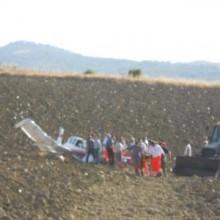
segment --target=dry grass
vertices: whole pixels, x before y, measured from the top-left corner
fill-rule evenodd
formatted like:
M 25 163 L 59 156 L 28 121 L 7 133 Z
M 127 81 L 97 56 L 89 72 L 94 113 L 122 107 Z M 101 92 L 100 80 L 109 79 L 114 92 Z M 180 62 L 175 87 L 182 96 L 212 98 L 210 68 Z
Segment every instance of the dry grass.
M 102 73 L 97 73 L 89 75 L 86 75 L 82 73 L 76 72 L 71 72 L 49 71 L 40 71 L 31 69 L 23 68 L 19 68 L 15 66 L 0 66 L 0 75 L 5 75 L 3 74 L 14 76 L 12 75 L 23 76 L 42 76 L 49 77 L 70 78 L 80 78 L 103 79 L 116 81 L 143 82 L 149 84 L 161 84 L 179 86 L 189 86 L 205 88 L 214 87 L 220 88 L 220 81 L 213 81 L 197 80 L 193 80 L 182 78 L 157 77 L 142 76 L 136 78 L 130 77 L 126 75 L 114 75 Z
M 66 77 L 73 76 L 73 74 L 79 75 L 78 74 L 80 73 L 75 73 L 65 72 L 65 73 L 57 71 L 42 71 L 25 68 L 17 68 L 19 67 L 8 65 L 10 66 L 0 66 L 0 75 L 4 75 L 19 76 L 37 76 L 54 77 Z

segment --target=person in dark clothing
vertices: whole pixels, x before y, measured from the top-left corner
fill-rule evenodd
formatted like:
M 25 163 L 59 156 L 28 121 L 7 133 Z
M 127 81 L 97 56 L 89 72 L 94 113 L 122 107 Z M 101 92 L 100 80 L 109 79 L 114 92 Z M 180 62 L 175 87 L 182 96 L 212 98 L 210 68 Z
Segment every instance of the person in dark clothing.
M 86 162 L 87 164 L 89 160 L 89 156 L 92 155 L 94 161 L 95 157 L 95 148 L 94 144 L 95 146 L 93 136 L 94 135 L 90 134 L 88 139 L 87 142 L 87 153 Z
M 114 155 L 113 146 L 113 142 L 111 134 L 108 134 L 108 136 L 106 144 L 106 149 L 108 153 L 109 161 L 109 165 L 113 166 L 114 164 Z
M 161 146 L 165 154 L 163 155 L 162 156 L 161 161 L 162 165 L 163 175 L 166 177 L 168 174 L 168 161 L 171 157 L 171 153 L 168 146 L 166 142 L 160 142 L 160 146 Z
M 136 141 L 135 144 L 133 144 L 130 148 L 132 156 L 133 164 L 135 173 L 137 176 L 141 176 L 141 156 L 142 154 L 140 144 L 139 145 L 138 141 Z

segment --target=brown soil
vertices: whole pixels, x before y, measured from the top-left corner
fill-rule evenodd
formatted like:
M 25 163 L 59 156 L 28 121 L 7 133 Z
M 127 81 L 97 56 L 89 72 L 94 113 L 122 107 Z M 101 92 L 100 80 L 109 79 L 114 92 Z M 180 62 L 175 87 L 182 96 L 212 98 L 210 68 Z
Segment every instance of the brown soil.
M 216 87 L 206 87 L 142 82 L 121 80 L 89 78 L 58 78 L 30 77 L 0 75 L 0 151 L 0 219 L 67 219 L 139 219 L 220 219 L 220 181 L 213 178 L 189 177 L 176 177 L 171 174 L 167 177 L 136 177 L 131 168 L 111 168 L 105 165 L 91 165 L 81 164 L 69 158 L 64 162 L 53 156 L 40 156 L 38 150 L 20 130 L 15 130 L 14 125 L 22 117 L 31 117 L 49 134 L 55 138 L 58 128 L 61 124 L 66 130 L 65 138 L 72 134 L 85 136 L 90 128 L 102 131 L 110 129 L 119 134 L 141 136 L 147 131 L 151 138 L 168 140 L 174 153 L 181 153 L 185 138 L 192 138 L 195 148 L 198 148 L 203 136 L 207 133 L 206 126 L 211 126 L 220 116 L 218 99 L 220 94 L 220 89 Z

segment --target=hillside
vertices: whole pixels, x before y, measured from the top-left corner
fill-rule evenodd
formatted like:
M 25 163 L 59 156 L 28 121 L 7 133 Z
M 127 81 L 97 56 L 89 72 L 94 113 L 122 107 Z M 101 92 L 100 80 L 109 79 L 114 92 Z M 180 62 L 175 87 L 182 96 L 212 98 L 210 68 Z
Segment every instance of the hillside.
M 19 41 L 0 47 L 0 64 L 12 64 L 20 67 L 29 68 L 37 70 L 52 71 L 83 72 L 90 69 L 91 69 L 98 73 L 115 74 L 126 75 L 130 69 L 141 69 L 145 75 L 156 77 L 156 76 L 160 76 L 201 80 L 220 80 L 220 63 L 213 63 L 202 61 L 187 63 L 176 63 L 152 61 L 143 61 L 139 62 L 130 60 L 92 57 L 85 56 L 62 49 L 48 45 L 38 44 L 31 42 Z
M 91 128 L 101 132 L 109 131 L 126 136 L 133 135 L 140 137 L 147 133 L 149 137 L 159 140 L 166 140 L 175 154 L 183 153 L 184 139 L 188 138 L 193 140 L 193 151 L 199 151 L 202 137 L 207 134 L 207 126 L 211 127 L 220 117 L 218 98 L 220 94 L 220 87 L 215 85 L 160 82 L 161 81 L 132 80 L 124 78 L 85 77 L 81 76 L 68 77 L 30 76 L 8 75 L 3 71 L 0 75 L 0 102 L 2 107 L 0 111 L 0 180 L 0 218 L 9 220 L 20 219 L 57 219 L 61 220 L 84 219 L 169 219 L 219 219 L 220 213 L 220 186 L 219 181 L 212 178 L 178 178 L 173 176 L 157 178 L 148 177 L 144 178 L 135 177 L 132 170 L 127 166 L 122 170 L 115 168 L 110 168 L 104 165 L 99 166 L 80 164 L 67 157 L 65 163 L 54 157 L 48 156 L 40 156 L 37 149 L 20 130 L 14 128 L 15 123 L 23 117 L 31 117 L 49 134 L 55 138 L 58 128 L 61 124 L 66 130 L 64 139 L 73 134 L 85 137 Z
M 15 130 L 11 126 L 20 119 L 26 117 L 31 117 L 44 128 L 47 132 L 53 136 L 57 133 L 58 127 L 62 125 L 66 130 L 66 135 L 75 134 L 86 136 L 88 131 L 92 128 L 100 132 L 109 131 L 126 136 L 133 135 L 141 137 L 147 133 L 149 137 L 159 140 L 166 140 L 174 147 L 176 152 L 182 152 L 182 148 L 184 144 L 184 139 L 191 139 L 196 147 L 201 144 L 203 136 L 208 134 L 207 127 L 212 127 L 220 118 L 218 98 L 220 94 L 220 89 L 217 85 L 209 86 L 205 84 L 193 84 L 157 81 L 149 80 L 132 80 L 124 78 L 87 77 L 82 76 L 68 77 L 64 78 L 58 77 L 11 76 L 1 74 L 0 86 L 1 104 L 5 106 L 1 110 L 1 119 L 7 127 L 1 128 L 0 133 L 3 134 L 7 131 L 12 131 L 12 137 Z

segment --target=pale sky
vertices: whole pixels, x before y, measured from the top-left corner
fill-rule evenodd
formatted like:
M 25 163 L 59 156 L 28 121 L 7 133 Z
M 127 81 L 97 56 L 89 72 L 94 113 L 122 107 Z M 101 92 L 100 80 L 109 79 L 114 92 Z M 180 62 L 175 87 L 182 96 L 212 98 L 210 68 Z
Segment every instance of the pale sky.
M 0 0 L 0 46 L 4 46 L 10 42 L 21 40 L 32 41 L 39 43 L 48 44 L 69 50 L 84 55 L 102 57 L 123 58 L 137 60 L 152 60 L 178 62 L 186 62 L 198 60 L 203 60 L 216 62 L 220 62 L 220 0 Z

